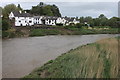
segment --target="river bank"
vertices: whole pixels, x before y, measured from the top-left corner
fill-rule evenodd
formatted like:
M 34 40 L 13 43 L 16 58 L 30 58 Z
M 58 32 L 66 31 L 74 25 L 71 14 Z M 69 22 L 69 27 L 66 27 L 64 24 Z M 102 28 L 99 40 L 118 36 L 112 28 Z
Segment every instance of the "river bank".
M 87 44 L 97 42 L 95 41 L 100 40 L 106 38 L 115 37 L 119 35 L 117 34 L 99 34 L 95 35 L 60 35 L 36 37 L 17 38 L 13 38 L 4 40 L 2 42 L 2 66 L 3 74 L 2 72 L 3 78 L 19 78 L 24 76 L 30 73 L 34 69 L 38 67 L 43 65 L 50 60 L 53 60 L 62 54 L 68 52 L 69 50 L 77 48 L 79 46 L 85 45 Z
M 53 26 L 51 27 L 45 27 L 39 28 L 39 26 L 36 30 L 36 28 L 24 27 L 12 28 L 6 31 L 3 31 L 2 33 L 2 37 L 5 39 L 9 38 L 24 37 L 29 37 L 40 36 L 55 35 L 83 35 L 98 34 L 119 34 L 119 32 L 118 28 L 103 28 L 105 27 L 101 28 L 90 28 L 92 27 L 88 28 L 84 27 L 82 28 L 68 27 L 62 27 L 64 26 L 58 27 L 59 26 L 55 27 L 57 26 L 53 27 Z
M 103 39 L 94 43 L 89 44 L 82 46 L 79 47 L 75 49 L 72 49 L 66 53 L 65 53 L 58 57 L 54 60 L 51 60 L 45 64 L 41 67 L 36 69 L 28 75 L 23 78 L 117 78 L 118 76 L 118 40 L 120 40 L 120 38 L 110 38 L 108 39 Z

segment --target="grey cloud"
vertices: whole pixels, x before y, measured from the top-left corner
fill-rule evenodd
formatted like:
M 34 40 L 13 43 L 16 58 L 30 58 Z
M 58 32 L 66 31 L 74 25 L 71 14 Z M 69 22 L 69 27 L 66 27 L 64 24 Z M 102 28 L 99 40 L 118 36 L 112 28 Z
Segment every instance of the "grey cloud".
M 110 18 L 110 17 L 117 16 L 118 16 L 118 3 L 116 2 L 47 2 L 47 4 L 54 4 L 58 6 L 60 10 L 60 11 L 62 14 L 62 16 L 77 16 L 79 17 L 84 16 L 88 16 L 97 17 L 101 14 L 105 14 L 106 16 Z M 16 4 L 21 4 L 21 6 L 25 9 L 31 9 L 31 7 L 36 5 L 40 2 L 23 2 L 17 3 L 17 2 L 14 4 L 18 5 Z M 2 5 L 4 5 L 8 4 L 6 3 L 4 4 Z
M 64 16 L 68 15 L 69 16 L 80 16 L 78 17 L 83 16 L 89 16 L 96 17 L 103 13 L 104 14 L 108 17 L 118 16 L 118 3 L 112 2 L 89 2 L 85 3 L 83 2 L 80 2 L 76 3 L 58 3 L 58 7 L 59 6 L 61 11 Z

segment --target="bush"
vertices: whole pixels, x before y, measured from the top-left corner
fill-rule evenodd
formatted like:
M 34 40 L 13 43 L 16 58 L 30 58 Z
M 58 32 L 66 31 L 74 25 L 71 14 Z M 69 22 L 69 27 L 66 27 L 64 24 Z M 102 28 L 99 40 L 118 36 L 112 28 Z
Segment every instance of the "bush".
M 2 38 L 10 36 L 9 35 L 9 33 L 4 31 L 2 31 Z
M 2 22 L 2 30 L 4 31 L 9 29 L 10 28 L 10 24 L 8 19 L 3 19 Z
M 83 24 L 79 23 L 74 26 L 77 28 L 82 28 Z

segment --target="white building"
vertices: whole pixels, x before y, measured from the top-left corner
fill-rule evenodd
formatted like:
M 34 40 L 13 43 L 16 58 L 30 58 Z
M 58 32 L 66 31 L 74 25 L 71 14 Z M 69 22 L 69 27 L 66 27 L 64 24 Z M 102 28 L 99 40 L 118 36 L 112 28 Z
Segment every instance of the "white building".
M 32 17 L 34 18 L 34 24 L 37 24 L 42 25 L 43 24 L 42 20 L 43 16 L 36 16 Z
M 15 26 L 30 26 L 34 25 L 33 19 L 34 20 L 33 16 L 32 16 L 28 13 L 22 13 L 21 11 L 19 12 L 11 12 L 9 16 L 9 19 L 13 20 L 14 18 L 15 22 Z
M 41 25 L 56 25 L 60 24 L 65 25 L 70 25 L 71 23 L 74 24 L 80 23 L 78 19 L 75 18 L 61 17 L 45 16 L 32 16 L 31 14 L 24 12 L 23 14 L 20 10 L 19 12 L 11 12 L 9 15 L 9 19 L 11 20 L 15 20 L 15 26 L 26 26 Z
M 66 21 L 67 20 L 63 17 L 58 17 L 56 21 L 57 24 L 61 24 L 65 25 Z
M 56 25 L 56 21 L 58 17 L 49 16 L 45 16 L 42 18 L 42 22 L 43 21 L 45 25 Z

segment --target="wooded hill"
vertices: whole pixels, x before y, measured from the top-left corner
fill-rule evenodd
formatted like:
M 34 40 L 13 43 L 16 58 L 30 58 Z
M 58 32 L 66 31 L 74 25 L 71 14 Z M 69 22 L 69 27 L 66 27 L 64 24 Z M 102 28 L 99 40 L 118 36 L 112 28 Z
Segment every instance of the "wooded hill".
M 32 14 L 35 15 L 39 15 L 50 16 L 54 16 L 61 17 L 61 14 L 58 7 L 57 6 L 53 4 L 54 5 L 43 4 L 45 3 L 41 2 L 36 6 L 32 6 L 32 9 L 28 10 L 26 10 L 27 12 Z

